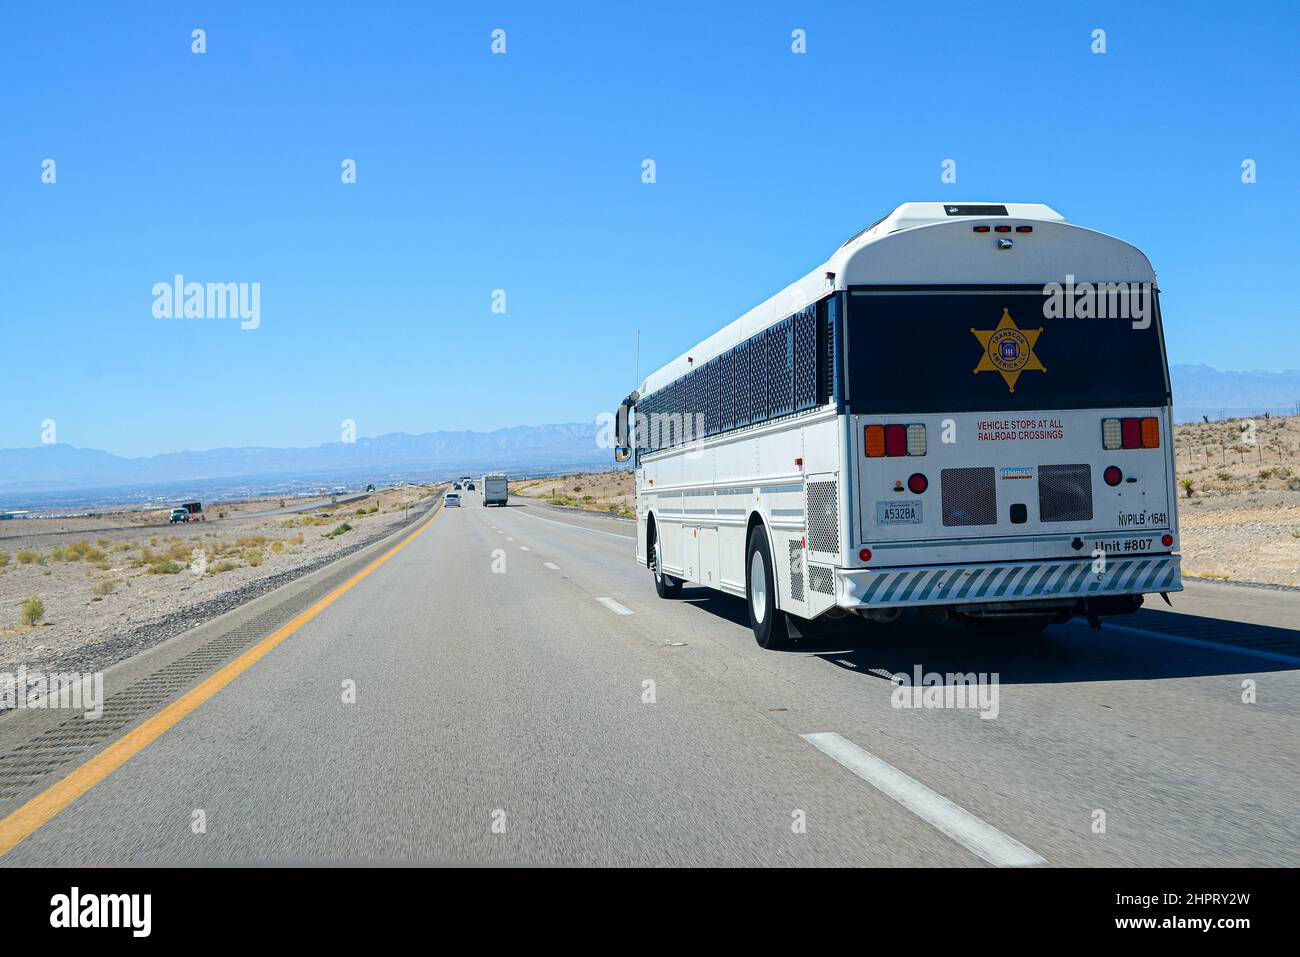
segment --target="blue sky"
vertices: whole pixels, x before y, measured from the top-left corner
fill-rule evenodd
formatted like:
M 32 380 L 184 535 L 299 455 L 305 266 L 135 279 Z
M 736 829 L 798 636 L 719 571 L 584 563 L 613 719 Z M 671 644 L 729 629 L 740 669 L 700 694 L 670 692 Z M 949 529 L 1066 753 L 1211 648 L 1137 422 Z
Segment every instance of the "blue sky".
M 359 435 L 584 420 L 611 406 L 633 386 L 635 330 L 641 328 L 643 375 L 825 259 L 841 241 L 904 200 L 1041 200 L 1076 222 L 1123 237 L 1146 250 L 1160 274 L 1170 360 L 1234 369 L 1300 368 L 1295 301 L 1299 85 L 1292 46 L 1300 21 L 1295 4 L 1181 4 L 1173 14 L 1128 3 L 449 4 L 94 3 L 6 6 L 0 40 L 0 226 L 4 230 L 0 447 L 38 445 L 42 420 L 55 419 L 59 441 L 131 455 L 228 445 L 309 445 L 338 440 L 342 419 L 355 419 Z M 191 280 L 260 282 L 261 327 L 245 331 L 232 321 L 153 318 L 151 287 L 178 272 Z M 958 161 L 958 184 L 940 184 L 943 159 Z M 507 54 L 490 53 L 492 29 L 506 29 Z M 1241 184 L 1241 161 L 1257 161 L 1258 183 Z M 340 183 L 340 163 L 356 160 L 357 184 Z M 193 28 L 207 30 L 207 53 L 191 53 Z M 794 28 L 807 31 L 807 54 L 790 52 Z M 507 314 L 489 312 L 495 288 L 506 290 Z M 657 183 L 641 183 L 642 159 L 656 160 Z M 1106 30 L 1106 54 L 1089 51 L 1094 28 Z M 57 161 L 57 183 L 40 182 L 45 158 Z

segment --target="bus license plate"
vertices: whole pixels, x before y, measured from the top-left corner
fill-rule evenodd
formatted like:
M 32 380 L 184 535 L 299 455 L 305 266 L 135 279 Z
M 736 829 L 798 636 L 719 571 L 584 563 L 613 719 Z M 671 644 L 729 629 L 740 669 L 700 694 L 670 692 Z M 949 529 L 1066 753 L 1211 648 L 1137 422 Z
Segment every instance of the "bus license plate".
M 918 500 L 911 501 L 882 501 L 876 502 L 876 524 L 881 525 L 901 525 L 920 524 L 922 520 L 922 502 Z

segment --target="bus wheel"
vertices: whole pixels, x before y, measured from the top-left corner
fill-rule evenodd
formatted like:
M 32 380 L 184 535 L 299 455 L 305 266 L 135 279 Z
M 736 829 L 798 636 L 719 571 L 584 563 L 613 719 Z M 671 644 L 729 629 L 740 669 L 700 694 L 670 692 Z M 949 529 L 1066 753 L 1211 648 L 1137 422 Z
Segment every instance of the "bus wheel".
M 662 549 L 655 531 L 650 544 L 651 556 L 651 564 L 654 577 L 656 591 L 659 597 L 666 599 L 676 598 L 680 596 L 682 588 L 682 582 L 662 572 Z
M 765 649 L 774 650 L 786 647 L 790 641 L 786 614 L 776 608 L 773 567 L 769 545 L 763 527 L 755 527 L 750 537 L 747 552 L 747 602 L 751 624 L 757 643 Z

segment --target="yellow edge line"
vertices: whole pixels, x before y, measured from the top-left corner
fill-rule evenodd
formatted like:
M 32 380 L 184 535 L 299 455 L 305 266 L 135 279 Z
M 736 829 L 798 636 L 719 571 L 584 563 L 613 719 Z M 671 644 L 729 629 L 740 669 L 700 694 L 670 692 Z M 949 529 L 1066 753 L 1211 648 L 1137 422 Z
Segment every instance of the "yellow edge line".
M 345 582 L 185 694 L 0 821 L 0 858 L 4 855 L 192 712 L 304 625 L 312 620 L 358 583 L 403 549 L 426 529 L 440 513 L 440 509 L 408 536 Z

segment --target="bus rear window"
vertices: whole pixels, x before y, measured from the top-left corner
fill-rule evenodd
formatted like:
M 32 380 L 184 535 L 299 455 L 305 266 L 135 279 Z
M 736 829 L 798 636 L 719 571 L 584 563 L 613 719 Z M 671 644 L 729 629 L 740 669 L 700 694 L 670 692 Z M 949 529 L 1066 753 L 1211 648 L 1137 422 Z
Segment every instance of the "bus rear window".
M 1169 401 L 1162 335 L 1153 294 L 1144 293 L 1134 301 L 1128 318 L 1116 318 L 1115 300 L 1102 307 L 1108 318 L 1069 318 L 1038 289 L 966 288 L 954 291 L 854 289 L 849 291 L 847 310 L 847 363 L 851 412 L 934 413 L 943 412 L 1163 406 Z

